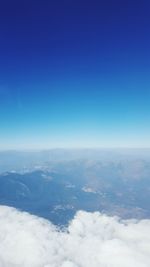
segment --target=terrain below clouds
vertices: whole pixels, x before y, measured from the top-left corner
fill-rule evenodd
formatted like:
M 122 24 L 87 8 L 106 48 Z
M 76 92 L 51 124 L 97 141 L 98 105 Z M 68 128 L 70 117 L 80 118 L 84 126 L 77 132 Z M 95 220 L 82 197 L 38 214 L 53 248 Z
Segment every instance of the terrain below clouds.
M 0 174 L 0 204 L 14 207 L 38 216 L 43 217 L 51 221 L 57 225 L 67 225 L 70 220 L 74 217 L 75 213 L 79 210 L 83 210 L 92 212 L 99 211 L 111 215 L 117 215 L 124 219 L 133 218 L 141 219 L 146 218 L 150 218 L 150 209 L 149 205 L 150 193 L 150 162 L 141 160 L 113 162 L 107 162 L 92 160 L 69 160 L 71 161 L 50 162 L 36 170 L 36 166 L 32 171 L 28 170 L 20 172 L 8 172 Z

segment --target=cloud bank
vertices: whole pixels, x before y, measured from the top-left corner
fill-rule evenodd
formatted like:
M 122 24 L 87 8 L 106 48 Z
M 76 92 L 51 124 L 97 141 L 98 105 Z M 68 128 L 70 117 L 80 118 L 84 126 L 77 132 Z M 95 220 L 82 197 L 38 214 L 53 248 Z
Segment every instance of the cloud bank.
M 2 206 L 0 206 L 0 267 L 135 267 L 150 267 L 150 220 L 143 220 L 139 221 L 135 220 L 122 221 L 116 217 L 111 217 L 103 215 L 98 212 L 92 213 L 83 212 L 83 211 L 78 212 L 66 230 L 61 230 L 57 228 L 49 222 L 45 220 L 24 212 L 20 212 L 13 208 Z

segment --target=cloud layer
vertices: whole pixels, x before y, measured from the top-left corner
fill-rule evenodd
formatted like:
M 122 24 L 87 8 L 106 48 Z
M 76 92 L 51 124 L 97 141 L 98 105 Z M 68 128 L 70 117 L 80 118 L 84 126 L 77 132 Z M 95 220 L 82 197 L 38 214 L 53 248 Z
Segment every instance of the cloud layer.
M 134 267 L 150 267 L 150 220 L 144 220 L 138 221 L 134 220 L 122 221 L 116 217 L 109 217 L 98 212 L 94 213 L 89 213 L 81 211 L 77 213 L 77 214 L 66 230 L 60 230 L 46 220 L 30 215 L 30 214 L 18 211 L 16 209 L 3 206 L 0 206 L 0 267 Z

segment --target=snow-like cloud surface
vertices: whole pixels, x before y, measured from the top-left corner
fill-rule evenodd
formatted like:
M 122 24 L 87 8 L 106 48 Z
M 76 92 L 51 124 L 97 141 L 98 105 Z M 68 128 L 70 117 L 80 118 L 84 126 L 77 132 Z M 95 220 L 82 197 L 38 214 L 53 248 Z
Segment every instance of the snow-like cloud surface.
M 0 206 L 0 267 L 135 267 L 150 267 L 150 220 L 145 220 L 137 221 L 133 220 L 123 221 L 116 217 L 108 217 L 97 212 L 95 213 L 88 213 L 81 211 L 77 213 L 77 214 L 66 230 L 63 231 L 58 229 L 46 220 L 36 217 L 9 207 Z

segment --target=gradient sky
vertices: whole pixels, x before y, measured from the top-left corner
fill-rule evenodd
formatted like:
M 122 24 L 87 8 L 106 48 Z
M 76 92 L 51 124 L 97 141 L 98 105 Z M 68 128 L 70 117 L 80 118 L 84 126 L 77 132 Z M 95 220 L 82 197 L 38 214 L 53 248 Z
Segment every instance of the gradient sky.
M 114 0 L 99 1 L 65 0 L 58 1 L 34 0 L 9 1 L 5 0 L 0 5 L 0 149 L 42 148 L 61 147 L 150 147 L 150 1 Z

